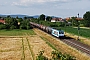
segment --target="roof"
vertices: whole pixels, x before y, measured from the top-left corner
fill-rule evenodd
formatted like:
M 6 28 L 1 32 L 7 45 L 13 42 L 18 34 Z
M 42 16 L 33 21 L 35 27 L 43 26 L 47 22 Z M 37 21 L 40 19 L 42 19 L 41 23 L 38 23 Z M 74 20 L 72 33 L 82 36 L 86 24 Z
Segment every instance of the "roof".
M 83 20 L 83 18 L 76 18 L 76 20 Z
M 5 22 L 5 20 L 0 19 L 0 22 L 4 24 Z
M 61 18 L 52 18 L 51 22 L 55 22 L 62 21 L 64 20 Z

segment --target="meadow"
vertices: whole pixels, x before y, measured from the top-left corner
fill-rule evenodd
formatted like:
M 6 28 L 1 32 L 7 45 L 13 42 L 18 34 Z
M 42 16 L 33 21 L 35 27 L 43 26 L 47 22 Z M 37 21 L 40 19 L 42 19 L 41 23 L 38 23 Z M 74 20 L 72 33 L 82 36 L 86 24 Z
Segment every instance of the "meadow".
M 15 29 L 13 30 L 0 30 L 0 36 L 24 36 L 26 34 L 31 35 L 35 35 L 34 31 L 32 29 L 28 30 L 25 30 Z
M 61 29 L 68 33 L 75 34 L 73 35 L 78 35 L 78 30 L 76 26 L 76 28 L 72 27 L 54 27 L 57 29 Z M 82 28 L 80 28 L 79 32 L 79 36 L 85 37 L 86 38 L 90 38 L 90 29 Z

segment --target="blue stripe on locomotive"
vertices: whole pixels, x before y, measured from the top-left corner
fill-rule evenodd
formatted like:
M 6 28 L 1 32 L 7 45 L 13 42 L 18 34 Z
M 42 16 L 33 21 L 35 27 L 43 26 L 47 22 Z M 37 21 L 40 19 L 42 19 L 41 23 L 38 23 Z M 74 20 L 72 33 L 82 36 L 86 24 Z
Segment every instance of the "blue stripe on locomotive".
M 51 34 L 57 37 L 59 37 L 59 30 L 53 29 L 52 30 Z
M 64 32 L 65 31 L 61 30 L 52 29 L 52 30 L 51 34 L 57 37 L 64 36 Z

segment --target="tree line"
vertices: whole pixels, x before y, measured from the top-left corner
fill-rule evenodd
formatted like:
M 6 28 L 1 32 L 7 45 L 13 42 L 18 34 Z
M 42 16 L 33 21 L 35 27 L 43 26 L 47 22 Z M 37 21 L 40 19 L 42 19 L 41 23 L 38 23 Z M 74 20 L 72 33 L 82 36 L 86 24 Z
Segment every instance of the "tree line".
M 19 18 L 18 17 L 18 16 L 15 18 L 8 16 L 6 17 L 0 17 L 0 19 L 3 18 L 4 21 L 5 19 L 5 24 L 1 23 L 0 24 L 0 29 L 29 29 L 33 28 L 31 27 L 29 22 L 31 21 L 34 22 L 48 26 L 53 27 L 59 27 L 70 26 L 74 26 L 78 27 L 76 26 L 90 27 L 90 11 L 88 11 L 83 15 L 83 19 L 82 20 L 78 19 L 77 15 L 76 17 L 72 17 L 67 21 L 65 18 L 64 22 L 51 22 L 52 17 L 50 16 L 46 16 L 43 14 L 40 15 L 39 18 L 33 18 L 32 16 L 31 20 L 29 17 Z
M 66 20 L 68 19 L 63 19 L 64 22 L 51 22 L 52 17 L 51 16 L 47 16 L 47 17 L 43 14 L 42 13 L 38 19 L 34 19 L 31 21 L 41 24 L 52 27 L 59 27 L 70 26 L 74 27 L 73 26 L 79 27 L 78 26 L 86 27 L 90 27 L 90 11 L 87 11 L 83 16 L 83 18 L 81 18 L 78 16 L 70 17 L 70 19 Z
M 30 20 L 26 18 L 28 17 L 20 18 L 17 17 L 15 18 L 9 16 L 5 17 L 4 16 L 2 20 L 5 20 L 5 24 L 1 23 L 0 24 L 0 29 L 31 29 L 32 27 L 30 25 Z M 1 16 L 0 20 L 2 18 Z

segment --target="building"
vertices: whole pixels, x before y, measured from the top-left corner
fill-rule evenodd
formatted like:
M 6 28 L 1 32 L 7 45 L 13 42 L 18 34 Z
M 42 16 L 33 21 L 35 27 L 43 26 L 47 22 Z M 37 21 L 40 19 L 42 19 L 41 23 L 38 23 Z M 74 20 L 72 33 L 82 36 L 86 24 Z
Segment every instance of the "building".
M 1 23 L 5 24 L 5 20 L 1 19 L 0 18 L 0 23 Z
M 52 18 L 51 22 L 64 22 L 62 18 Z

